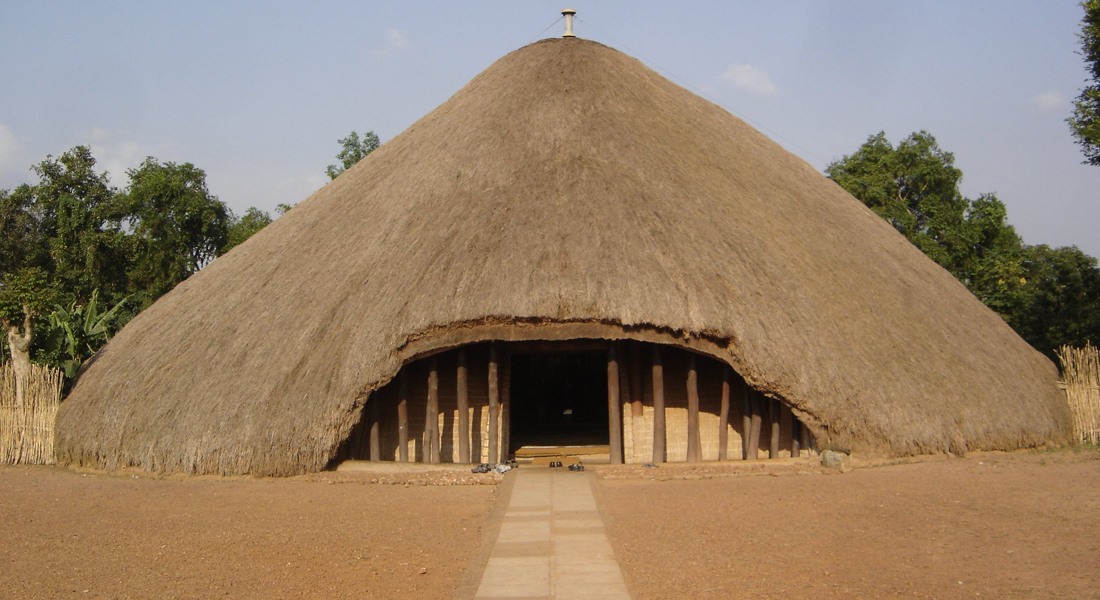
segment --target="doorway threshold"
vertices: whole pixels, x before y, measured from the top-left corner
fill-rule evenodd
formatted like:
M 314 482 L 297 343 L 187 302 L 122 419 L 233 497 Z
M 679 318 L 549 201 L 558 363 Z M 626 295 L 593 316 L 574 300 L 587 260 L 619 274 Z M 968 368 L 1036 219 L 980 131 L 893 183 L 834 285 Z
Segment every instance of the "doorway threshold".
M 518 448 L 514 453 L 514 460 L 520 464 L 547 464 L 552 460 L 559 460 L 570 463 L 582 462 L 590 464 L 606 464 L 610 462 L 610 445 L 529 445 Z

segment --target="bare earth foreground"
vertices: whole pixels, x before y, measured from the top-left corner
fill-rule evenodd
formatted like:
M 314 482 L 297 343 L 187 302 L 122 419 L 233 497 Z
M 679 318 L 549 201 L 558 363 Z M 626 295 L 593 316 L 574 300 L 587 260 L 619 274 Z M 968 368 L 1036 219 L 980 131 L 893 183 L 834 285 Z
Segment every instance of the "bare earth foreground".
M 749 598 L 758 599 L 905 598 L 1100 599 L 1100 453 L 1094 450 L 1052 452 L 982 453 L 967 457 L 857 470 L 844 474 L 807 474 L 791 468 L 777 477 L 717 477 L 708 479 L 653 481 L 605 479 L 597 487 L 602 515 L 628 586 L 636 600 L 664 598 Z
M 0 599 L 90 598 L 115 599 L 226 598 L 238 599 L 347 598 L 450 598 L 480 547 L 482 530 L 500 486 L 414 486 L 367 484 L 330 473 L 306 479 L 173 479 L 87 474 L 47 467 L 0 467 Z
M 1100 452 L 1063 450 L 1054 452 L 991 453 L 856 470 L 842 475 L 807 464 L 715 466 L 597 467 L 576 477 L 593 477 L 600 512 L 630 591 L 637 600 L 664 598 L 1049 598 L 1100 599 Z M 467 598 L 472 595 L 502 517 L 501 500 L 509 485 L 387 485 L 366 483 L 372 478 L 330 473 L 286 480 L 154 478 L 80 473 L 56 468 L 0 467 L 0 598 L 265 598 Z

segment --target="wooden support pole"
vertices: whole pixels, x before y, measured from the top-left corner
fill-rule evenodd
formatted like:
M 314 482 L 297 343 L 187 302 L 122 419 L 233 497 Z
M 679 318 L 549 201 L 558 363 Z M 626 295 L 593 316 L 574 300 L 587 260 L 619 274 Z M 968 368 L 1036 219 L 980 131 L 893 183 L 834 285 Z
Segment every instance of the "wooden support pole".
M 509 353 L 505 351 L 502 358 L 501 367 L 502 374 L 501 381 L 501 443 L 500 450 L 502 462 L 511 459 L 510 433 L 511 429 L 510 413 L 511 365 L 511 357 Z
M 639 342 L 631 342 L 629 359 L 630 379 L 631 413 L 633 417 L 642 417 L 644 413 L 643 402 L 643 396 L 642 357 Z
M 438 359 L 433 356 L 430 362 L 425 430 L 425 454 L 428 463 L 438 463 L 440 459 L 440 441 L 438 423 L 439 408 L 438 399 Z
M 467 354 L 465 349 L 459 349 L 457 355 L 456 389 L 457 393 L 457 407 L 458 417 L 457 422 L 458 444 L 458 462 L 465 464 L 471 462 L 470 447 L 470 425 L 468 391 L 468 373 L 466 361 Z
M 689 361 L 687 380 L 688 423 L 687 442 L 687 462 L 701 462 L 702 458 L 701 451 L 699 419 L 698 373 L 695 355 L 691 354 Z
M 381 409 L 382 397 L 381 390 L 378 390 L 368 398 L 370 423 L 369 434 L 369 460 L 374 461 L 381 461 L 381 456 L 380 433 Z
M 622 408 L 620 394 L 620 381 L 618 347 L 618 342 L 610 341 L 607 367 L 607 378 L 608 400 L 609 430 L 610 464 L 622 464 L 623 460 L 622 441 Z
M 729 367 L 723 366 L 722 371 L 722 379 L 719 416 L 718 447 L 718 461 L 724 461 L 728 459 L 728 431 L 730 404 L 730 371 Z
M 488 367 L 488 407 L 489 413 L 488 436 L 488 462 L 499 463 L 503 461 L 498 452 L 499 420 L 499 390 L 498 357 L 497 346 L 490 343 Z
M 363 428 L 358 424 L 353 429 L 349 437 L 348 443 L 341 449 L 339 458 L 342 460 L 355 460 L 361 457 L 360 447 L 362 446 Z M 365 412 L 363 418 L 367 418 Z
M 769 459 L 779 459 L 780 439 L 781 432 L 780 425 L 780 401 L 771 398 L 769 401 L 770 435 L 769 440 Z
M 792 411 L 791 426 L 791 457 L 796 458 L 800 457 L 801 451 L 801 424 Z
M 808 427 L 800 422 L 800 430 L 801 446 L 806 450 L 807 456 L 814 456 L 814 449 L 812 443 L 811 435 Z
M 751 428 L 749 446 L 749 460 L 757 460 L 759 456 L 760 441 L 762 425 L 763 399 L 760 393 L 753 389 L 751 396 Z
M 408 462 L 409 457 L 408 452 L 408 408 L 407 404 L 408 396 L 408 380 L 406 368 L 402 368 L 399 375 L 399 398 L 397 411 L 398 413 L 398 458 L 400 462 Z
M 742 460 L 749 460 L 750 456 L 752 421 L 751 423 L 752 409 L 752 389 L 746 384 L 742 390 L 741 398 L 742 402 Z
M 653 426 L 654 439 L 652 463 L 661 463 L 666 461 L 666 433 L 663 367 L 660 349 L 659 345 L 654 345 L 652 357 L 653 405 L 654 409 Z

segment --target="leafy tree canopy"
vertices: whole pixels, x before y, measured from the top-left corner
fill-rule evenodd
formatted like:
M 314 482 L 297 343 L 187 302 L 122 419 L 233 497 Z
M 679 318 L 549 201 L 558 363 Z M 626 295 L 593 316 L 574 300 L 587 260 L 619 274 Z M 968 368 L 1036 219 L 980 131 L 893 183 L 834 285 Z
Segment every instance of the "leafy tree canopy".
M 14 231 L 4 230 L 2 246 L 21 248 L 11 256 L 15 264 L 3 265 L 6 272 L 22 267 L 37 266 L 49 272 L 56 287 L 75 297 L 88 298 L 94 289 L 102 289 L 109 295 L 122 292 L 126 286 L 126 258 L 129 253 L 127 236 L 120 226 L 120 218 L 114 200 L 117 190 L 109 186 L 108 174 L 97 174 L 94 169 L 95 160 L 87 146 L 76 146 L 56 159 L 50 156 L 31 169 L 40 177 L 38 184 L 21 186 L 12 192 L 0 208 L 0 218 L 15 224 Z
M 229 238 L 230 210 L 207 189 L 204 171 L 189 163 L 160 162 L 150 156 L 138 168 L 128 171 L 131 182 L 128 192 L 119 198 L 126 222 L 132 233 L 135 249 L 130 275 L 131 289 L 139 296 L 143 308 L 214 259 L 227 245 Z
M 41 345 L 51 364 L 58 364 L 70 380 L 75 378 L 80 367 L 109 340 L 116 319 L 126 299 L 106 310 L 99 303 L 97 290 L 85 305 L 79 305 L 74 301 L 67 307 L 58 306 L 48 315 L 49 325 L 48 331 Z
M 48 250 L 37 220 L 32 213 L 32 194 L 28 193 L 29 186 L 22 186 L 15 194 L 11 193 L 7 190 L 0 190 L 0 274 L 12 273 L 27 266 L 48 264 Z
M 87 146 L 77 146 L 57 157 L 50 156 L 31 168 L 39 177 L 38 183 L 0 191 L 0 321 L 18 337 L 19 361 L 29 364 L 29 358 L 68 368 L 70 374 L 122 324 L 191 274 L 272 221 L 266 212 L 251 208 L 238 220 L 207 188 L 204 171 L 189 163 L 160 162 L 151 157 L 129 172 L 131 184 L 123 194 L 109 185 L 108 175 L 95 172 L 96 162 Z M 35 328 L 35 321 L 51 316 L 49 328 Z M 9 345 L 10 339 L 0 339 L 0 349 Z
M 243 216 L 239 218 L 232 214 L 228 231 L 227 243 L 224 249 L 223 253 L 240 244 L 271 223 L 272 219 L 269 213 L 254 207 L 250 207 Z
M 1064 345 L 1079 347 L 1090 341 L 1095 345 L 1100 339 L 1100 269 L 1097 264 L 1097 259 L 1087 255 L 1075 247 L 1051 248 L 1045 245 L 1028 247 L 1024 263 L 1028 283 L 1025 307 L 1012 324 L 1017 331 L 1034 346 L 1053 357 L 1053 351 Z
M 1089 75 L 1086 87 L 1082 90 L 1075 102 L 1073 115 L 1067 120 L 1076 139 L 1086 157 L 1085 164 L 1100 165 L 1100 0 L 1086 0 L 1081 4 L 1085 11 L 1081 24 L 1082 28 L 1079 37 L 1081 44 L 1080 54 L 1084 57 Z
M 11 324 L 18 325 L 28 314 L 32 318 L 49 313 L 56 301 L 56 294 L 49 281 L 48 274 L 40 267 L 26 267 L 5 275 L 0 280 L 0 322 L 7 326 Z
M 334 179 L 342 173 L 356 164 L 380 146 L 379 137 L 372 131 L 365 132 L 361 139 L 357 132 L 353 131 L 348 136 L 339 140 L 343 149 L 335 156 L 341 163 L 328 166 L 326 172 L 330 179 Z

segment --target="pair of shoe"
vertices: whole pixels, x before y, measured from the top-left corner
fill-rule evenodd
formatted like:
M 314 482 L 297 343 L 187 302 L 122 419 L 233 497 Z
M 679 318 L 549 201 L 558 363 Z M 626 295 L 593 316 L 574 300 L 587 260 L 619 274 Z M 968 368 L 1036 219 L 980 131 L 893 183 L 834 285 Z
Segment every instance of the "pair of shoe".
M 471 469 L 471 472 L 476 474 L 487 473 L 491 471 L 493 467 L 489 464 L 483 463 Z
M 559 468 L 563 466 L 561 461 L 552 461 L 548 464 L 550 468 Z
M 584 466 L 581 464 L 572 464 L 567 467 L 571 471 L 584 471 Z

